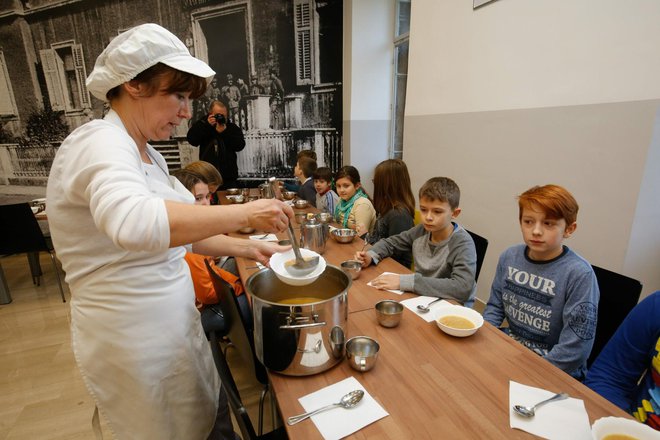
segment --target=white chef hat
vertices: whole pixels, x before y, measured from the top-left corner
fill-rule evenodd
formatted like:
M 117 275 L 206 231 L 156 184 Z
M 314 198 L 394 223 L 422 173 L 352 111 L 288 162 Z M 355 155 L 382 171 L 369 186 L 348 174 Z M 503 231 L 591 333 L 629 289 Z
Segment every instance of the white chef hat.
M 200 77 L 205 78 L 208 84 L 215 73 L 206 63 L 190 55 L 188 50 L 181 40 L 169 31 L 157 24 L 147 23 L 132 28 L 114 38 L 98 57 L 93 70 L 86 80 L 87 89 L 97 98 L 106 101 L 107 92 L 117 86 L 133 79 L 140 73 L 158 63 L 162 63 L 175 69 Z

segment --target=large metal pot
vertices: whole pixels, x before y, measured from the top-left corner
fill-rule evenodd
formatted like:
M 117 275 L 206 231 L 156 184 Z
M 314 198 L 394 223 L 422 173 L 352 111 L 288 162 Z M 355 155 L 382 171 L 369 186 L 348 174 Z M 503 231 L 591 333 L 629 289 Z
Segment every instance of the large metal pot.
M 348 317 L 348 290 L 352 281 L 343 271 L 329 264 L 325 271 L 315 282 L 305 286 L 290 286 L 280 281 L 270 269 L 263 269 L 249 277 L 245 285 L 247 291 L 252 297 L 254 324 L 254 339 L 257 358 L 268 368 L 282 374 L 296 376 L 310 375 L 327 370 L 343 359 Z

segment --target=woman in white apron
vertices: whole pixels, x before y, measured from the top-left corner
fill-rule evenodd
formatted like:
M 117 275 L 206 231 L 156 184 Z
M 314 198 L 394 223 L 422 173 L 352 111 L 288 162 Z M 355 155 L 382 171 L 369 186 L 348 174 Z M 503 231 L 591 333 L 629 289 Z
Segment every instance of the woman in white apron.
M 54 244 L 67 276 L 71 291 L 72 338 L 75 357 L 85 382 L 115 439 L 197 439 L 233 437 L 225 403 L 219 408 L 219 381 L 195 305 L 192 281 L 183 257 L 190 242 L 193 251 L 207 255 L 236 255 L 254 258 L 264 263 L 273 252 L 286 249 L 273 244 L 234 239 L 220 234 L 249 226 L 268 231 L 283 231 L 293 214 L 290 207 L 276 200 L 262 200 L 239 206 L 195 206 L 193 197 L 177 180 L 169 176 L 164 158 L 146 141 L 169 139 L 175 126 L 190 117 L 190 99 L 200 96 L 214 73 L 205 63 L 192 57 L 183 43 L 165 28 L 146 23 L 117 36 L 99 56 L 86 84 L 96 98 L 109 101 L 111 109 L 103 120 L 96 120 L 79 127 L 64 140 L 52 165 L 47 191 L 49 223 Z M 217 433 L 225 423 L 224 435 Z

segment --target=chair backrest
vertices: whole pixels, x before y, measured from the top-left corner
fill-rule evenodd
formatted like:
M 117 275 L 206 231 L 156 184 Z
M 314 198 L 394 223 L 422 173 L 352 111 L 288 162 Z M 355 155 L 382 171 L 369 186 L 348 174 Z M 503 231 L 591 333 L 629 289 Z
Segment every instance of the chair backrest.
M 603 348 L 615 332 L 621 323 L 638 302 L 642 289 L 642 285 L 638 280 L 601 268 L 596 266 L 592 266 L 596 276 L 600 292 L 600 296 L 597 316 L 598 318 L 594 342 L 593 347 L 586 365 L 590 366 Z
M 267 384 L 268 380 L 265 368 L 257 358 L 254 346 L 253 332 L 251 327 L 244 320 L 239 308 L 238 302 L 229 284 L 212 269 L 206 260 L 206 265 L 219 300 L 222 311 L 225 319 L 228 337 L 239 353 L 250 373 L 262 384 Z
M 19 203 L 21 204 L 0 205 L 0 255 L 7 255 L 21 253 L 45 251 L 49 251 L 46 241 L 35 217 L 28 203 Z
M 210 334 L 210 341 L 211 349 L 216 367 L 218 371 L 223 388 L 227 396 L 230 408 L 233 413 L 244 440 L 250 440 L 257 439 L 258 437 L 250 418 L 247 410 L 242 402 L 233 376 L 220 347 L 217 332 L 213 331 Z
M 477 264 L 475 276 L 475 282 L 477 281 L 479 276 L 480 272 L 485 256 L 488 245 L 488 240 L 485 238 L 473 232 L 466 230 L 469 233 L 473 240 L 475 245 L 477 257 Z

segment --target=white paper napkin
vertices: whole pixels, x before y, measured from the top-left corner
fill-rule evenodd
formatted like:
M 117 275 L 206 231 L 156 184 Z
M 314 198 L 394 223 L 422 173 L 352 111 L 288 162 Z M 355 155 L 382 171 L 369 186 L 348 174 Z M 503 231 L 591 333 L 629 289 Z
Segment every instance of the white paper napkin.
M 537 409 L 534 418 L 527 418 L 520 416 L 513 411 L 512 407 L 517 404 L 527 406 L 532 406 L 541 401 L 549 398 L 561 390 L 553 392 L 520 384 L 510 380 L 509 401 L 510 423 L 511 428 L 519 429 L 546 439 L 559 439 L 592 440 L 591 431 L 588 415 L 582 400 L 573 398 L 552 402 Z
M 350 410 L 339 407 L 320 413 L 311 417 L 312 421 L 323 436 L 325 440 L 334 440 L 343 438 L 384 417 L 389 415 L 354 377 L 350 377 L 301 398 L 299 400 L 306 412 L 340 401 L 341 397 L 353 390 L 360 389 L 365 392 L 364 397 L 358 405 Z
M 388 289 L 384 289 L 386 290 L 393 293 L 400 295 L 401 295 L 405 292 L 404 291 L 396 289 L 391 289 L 393 290 Z M 396 275 L 398 275 L 390 272 L 383 272 L 382 276 L 383 275 L 391 274 Z M 373 283 L 373 280 L 367 283 L 368 286 L 374 287 L 372 283 Z
M 274 234 L 269 234 L 265 237 L 263 233 L 259 235 L 253 235 L 249 236 L 249 239 L 259 241 L 273 241 L 277 242 L 278 240 L 277 236 Z
M 422 296 L 417 296 L 400 302 L 407 308 L 426 321 L 431 322 L 436 319 L 437 310 L 443 307 L 453 307 L 455 306 L 445 300 L 441 300 L 429 306 L 430 310 L 426 313 L 421 313 L 417 308 L 418 305 L 427 305 L 438 297 Z

